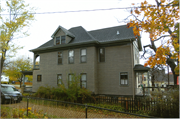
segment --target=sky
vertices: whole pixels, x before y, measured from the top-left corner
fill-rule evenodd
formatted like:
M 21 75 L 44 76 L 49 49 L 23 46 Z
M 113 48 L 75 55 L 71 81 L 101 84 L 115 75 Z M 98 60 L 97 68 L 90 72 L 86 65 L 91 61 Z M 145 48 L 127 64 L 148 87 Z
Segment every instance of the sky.
M 51 39 L 51 35 L 52 35 L 59 25 L 67 29 L 69 29 L 72 27 L 81 26 L 87 30 L 88 31 L 93 30 L 110 27 L 127 24 L 122 20 L 125 19 L 130 13 L 125 9 L 120 9 L 116 10 L 97 11 L 89 12 L 81 12 L 65 13 L 43 14 L 36 14 L 35 17 L 36 20 L 31 23 L 31 25 L 28 30 L 29 36 L 23 38 L 15 39 L 13 42 L 20 46 L 24 46 L 24 48 L 20 50 L 18 50 L 16 57 L 22 56 L 27 57 L 31 57 L 29 58 L 33 59 L 33 53 L 28 50 L 30 50 L 38 47 Z M 89 10 L 95 9 L 99 9 L 118 8 L 132 7 L 131 3 L 135 2 L 139 3 L 145 0 L 135 0 L 137 1 L 131 0 L 25 0 L 26 3 L 30 4 L 31 7 L 35 7 L 36 9 L 36 13 L 54 12 L 65 11 Z M 142 35 L 142 38 L 146 39 L 147 35 Z M 142 40 L 142 41 L 142 45 L 148 41 Z M 145 60 L 140 60 L 141 62 L 139 63 L 143 64 Z

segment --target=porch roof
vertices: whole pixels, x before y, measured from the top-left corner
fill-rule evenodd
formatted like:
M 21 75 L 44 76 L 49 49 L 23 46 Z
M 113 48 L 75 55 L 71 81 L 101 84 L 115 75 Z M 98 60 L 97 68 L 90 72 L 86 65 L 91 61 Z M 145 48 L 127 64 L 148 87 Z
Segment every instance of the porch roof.
M 147 67 L 144 67 L 144 66 L 140 64 L 136 64 L 133 69 L 135 70 L 133 71 L 140 72 L 146 72 L 151 68 Z
M 33 75 L 33 71 L 20 71 L 24 74 L 22 75 Z

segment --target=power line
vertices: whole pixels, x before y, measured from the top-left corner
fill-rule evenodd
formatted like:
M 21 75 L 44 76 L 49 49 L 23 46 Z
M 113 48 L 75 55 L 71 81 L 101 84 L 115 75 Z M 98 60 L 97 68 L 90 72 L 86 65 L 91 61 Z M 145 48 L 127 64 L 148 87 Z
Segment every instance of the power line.
M 49 14 L 64 13 L 69 13 L 82 12 L 86 12 L 101 11 L 115 10 L 122 9 L 130 9 L 141 8 L 145 8 L 156 7 L 156 5 L 153 5 L 149 6 L 140 7 L 142 6 L 133 7 L 130 7 L 116 8 L 100 9 L 85 10 L 81 10 L 71 11 L 64 11 L 52 12 L 48 12 L 34 13 L 26 13 L 29 14 Z M 170 6 L 168 5 L 163 5 L 160 7 L 165 7 Z M 11 15 L 9 14 L 0 14 L 1 15 Z M 175 4 L 176 5 L 170 5 L 172 6 L 179 6 Z M 15 14 L 17 15 L 23 15 L 21 14 Z M 13 15 L 14 15 L 14 14 L 10 14 Z

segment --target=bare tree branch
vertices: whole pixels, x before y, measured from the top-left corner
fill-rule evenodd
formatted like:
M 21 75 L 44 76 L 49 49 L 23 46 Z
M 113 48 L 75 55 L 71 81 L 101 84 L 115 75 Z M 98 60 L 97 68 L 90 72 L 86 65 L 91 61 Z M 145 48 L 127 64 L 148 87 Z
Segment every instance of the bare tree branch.
M 156 41 L 157 41 L 164 37 L 169 37 L 171 35 L 166 35 L 159 37 L 160 38 L 153 40 Z

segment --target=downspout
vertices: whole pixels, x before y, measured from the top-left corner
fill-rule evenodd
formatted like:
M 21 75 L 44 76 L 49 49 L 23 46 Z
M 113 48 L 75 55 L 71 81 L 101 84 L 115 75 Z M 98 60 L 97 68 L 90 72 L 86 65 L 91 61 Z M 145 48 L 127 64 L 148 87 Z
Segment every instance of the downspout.
M 134 87 L 135 83 L 134 85 L 134 74 L 133 70 L 134 62 L 134 57 L 133 53 L 134 55 L 133 50 L 133 42 L 130 38 L 131 46 L 131 50 L 132 64 L 132 84 L 133 98 L 134 101 L 135 94 L 134 91 L 135 93 L 134 89 L 135 91 Z M 131 43 L 131 41 L 132 41 L 132 42 Z

